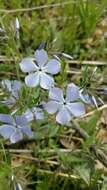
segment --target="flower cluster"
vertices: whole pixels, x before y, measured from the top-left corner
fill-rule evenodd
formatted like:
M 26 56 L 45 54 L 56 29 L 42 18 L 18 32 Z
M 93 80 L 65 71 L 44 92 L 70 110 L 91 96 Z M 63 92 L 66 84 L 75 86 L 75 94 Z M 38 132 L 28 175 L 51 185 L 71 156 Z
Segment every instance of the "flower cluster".
M 13 115 L 5 114 L 0 114 L 0 122 L 2 122 L 1 126 L 0 127 L 0 135 L 4 137 L 5 139 L 9 139 L 11 143 L 15 143 L 23 139 L 24 135 L 31 138 L 33 134 L 33 133 L 29 125 L 29 122 L 37 120 L 41 120 L 45 119 L 45 116 L 44 111 L 45 111 L 50 114 L 56 114 L 56 122 L 62 125 L 66 125 L 67 124 L 75 117 L 80 117 L 85 114 L 85 110 L 86 104 L 88 104 L 93 105 L 93 101 L 90 96 L 86 93 L 84 94 L 80 88 L 76 85 L 73 83 L 68 84 L 65 93 L 64 89 L 55 86 L 55 80 L 52 76 L 58 74 L 61 70 L 61 66 L 60 59 L 54 58 L 50 60 L 49 59 L 47 53 L 41 45 L 38 50 L 35 51 L 34 57 L 30 57 L 22 59 L 22 60 L 19 65 L 20 65 L 20 69 L 25 73 L 27 73 L 27 76 L 25 78 L 25 84 L 29 87 L 34 88 L 38 88 L 38 86 L 42 88 L 44 92 L 47 90 L 49 96 L 49 100 L 44 99 L 39 102 L 39 98 L 37 102 L 37 103 L 22 111 L 22 115 L 18 115 L 12 114 Z M 9 99 L 6 99 L 1 102 L 10 107 L 11 108 L 15 103 L 18 99 L 20 102 L 20 91 L 23 86 L 21 82 L 16 80 L 14 81 L 13 81 L 6 80 L 2 81 L 2 87 L 6 89 L 10 94 L 10 95 Z

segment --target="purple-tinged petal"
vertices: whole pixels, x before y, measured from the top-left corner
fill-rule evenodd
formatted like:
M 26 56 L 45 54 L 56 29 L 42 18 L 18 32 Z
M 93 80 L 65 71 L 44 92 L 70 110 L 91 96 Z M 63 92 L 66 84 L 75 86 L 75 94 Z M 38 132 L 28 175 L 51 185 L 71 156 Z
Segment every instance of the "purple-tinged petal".
M 20 128 L 21 132 L 29 137 L 32 137 L 33 135 L 33 134 L 30 127 L 28 126 L 24 126 Z
M 16 101 L 16 99 L 12 97 L 9 98 L 9 99 L 1 101 L 2 103 L 9 107 L 12 107 L 13 105 Z
M 22 85 L 22 83 L 20 81 L 16 80 L 12 81 L 11 82 L 12 91 L 19 91 L 21 89 Z
M 16 121 L 16 125 L 23 126 L 24 126 L 28 124 L 26 117 L 23 115 L 19 116 L 17 115 L 15 119 Z
M 43 49 L 39 50 L 36 50 L 35 53 L 35 58 L 38 66 L 40 67 L 44 66 L 47 62 L 48 61 L 48 57 L 47 52 Z
M 10 137 L 10 139 L 11 143 L 15 143 L 23 139 L 23 135 L 19 130 L 15 130 L 15 131 Z
M 44 108 L 48 113 L 53 114 L 59 110 L 61 106 L 62 105 L 58 102 L 54 101 L 51 101 L 47 102 L 45 105 L 44 103 Z
M 41 42 L 41 43 L 38 48 L 38 50 L 41 50 L 45 48 L 45 42 Z
M 34 63 L 32 58 L 25 58 L 23 59 L 22 60 L 20 64 L 19 64 L 21 69 L 24 73 L 29 72 L 27 73 L 31 72 L 39 70 L 38 69 L 38 68 L 35 63 Z
M 58 73 L 59 71 L 60 73 L 61 67 L 60 62 L 58 60 L 54 59 L 50 60 L 47 64 L 44 69 L 47 73 L 53 74 L 53 75 Z
M 74 102 L 76 103 L 71 103 L 67 104 L 67 107 L 73 116 L 78 117 L 79 117 L 85 114 L 85 107 L 83 103 L 79 102 Z
M 24 114 L 24 115 L 26 118 L 28 122 L 33 120 L 33 114 L 31 110 L 29 109 L 27 109 Z
M 45 119 L 44 118 L 44 113 L 42 109 L 38 107 L 33 107 L 32 110 L 32 114 L 33 112 L 34 119 L 39 120 Z
M 63 96 L 63 92 L 62 89 L 54 87 L 50 89 L 49 94 L 49 98 L 52 100 L 58 101 L 59 102 L 63 102 L 64 100 Z
M 75 84 L 72 83 L 68 85 L 66 93 L 66 102 L 69 102 L 74 101 L 80 98 L 80 94 L 79 89 Z
M 40 86 L 44 89 L 51 89 L 49 88 L 53 87 L 54 83 L 54 81 L 53 77 L 50 76 L 44 73 L 41 73 L 40 76 Z
M 12 91 L 11 95 L 12 95 L 15 100 L 18 100 L 19 98 L 20 92 L 18 91 Z
M 14 120 L 13 119 L 10 115 L 6 114 L 0 114 L 0 121 L 8 124 L 14 124 Z
M 6 139 L 10 138 L 10 137 L 15 131 L 15 127 L 10 125 L 1 125 L 0 128 L 0 135 L 4 137 Z
M 36 120 L 43 120 L 44 118 L 44 113 L 42 112 L 38 112 L 35 114 L 34 112 L 34 118 L 35 116 Z
M 25 77 L 25 82 L 28 87 L 35 87 L 39 85 L 40 80 L 39 73 L 32 73 L 34 74 L 29 74 L 29 75 Z
M 24 114 L 25 118 L 26 116 L 27 121 L 31 121 L 37 119 L 35 120 L 40 120 L 44 119 L 44 115 L 43 110 L 37 107 L 32 107 L 34 108 L 29 109 L 28 108 Z
M 61 124 L 63 125 L 68 123 L 71 119 L 72 117 L 70 113 L 66 107 L 64 107 L 64 108 L 60 110 L 56 116 L 56 121 Z

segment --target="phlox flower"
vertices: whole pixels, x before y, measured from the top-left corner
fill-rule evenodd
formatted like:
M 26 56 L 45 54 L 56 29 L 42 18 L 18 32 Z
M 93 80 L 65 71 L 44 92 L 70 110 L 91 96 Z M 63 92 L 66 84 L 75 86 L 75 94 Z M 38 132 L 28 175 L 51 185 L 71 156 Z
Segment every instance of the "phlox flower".
M 15 118 L 15 120 L 11 115 L 7 114 L 0 114 L 0 121 L 4 123 L 4 125 L 3 123 L 0 127 L 0 135 L 4 137 L 5 139 L 9 139 L 11 143 L 15 143 L 21 140 L 22 140 L 24 135 L 30 137 L 32 137 L 32 133 L 31 128 L 30 128 L 28 123 L 25 117 L 26 116 L 21 116 L 17 115 Z
M 84 104 L 80 101 L 80 95 L 79 88 L 74 84 L 72 83 L 67 86 L 66 94 L 65 98 L 62 89 L 54 87 L 50 89 L 49 94 L 49 100 L 45 105 L 44 103 L 44 108 L 48 113 L 52 114 L 56 113 L 56 121 L 61 124 L 66 124 L 74 117 L 79 117 L 85 114 L 85 108 Z
M 22 59 L 21 64 L 20 62 L 20 67 L 23 72 L 28 73 L 28 74 L 25 78 L 25 82 L 28 87 L 35 87 L 39 85 L 40 85 L 41 88 L 46 89 L 50 89 L 54 84 L 54 80 L 52 76 L 50 75 L 54 75 L 58 73 L 59 73 L 60 69 L 60 62 L 56 59 L 52 59 L 49 61 L 48 62 L 48 57 L 47 53 L 44 49 L 40 49 L 35 51 L 35 59 L 31 58 L 26 58 Z

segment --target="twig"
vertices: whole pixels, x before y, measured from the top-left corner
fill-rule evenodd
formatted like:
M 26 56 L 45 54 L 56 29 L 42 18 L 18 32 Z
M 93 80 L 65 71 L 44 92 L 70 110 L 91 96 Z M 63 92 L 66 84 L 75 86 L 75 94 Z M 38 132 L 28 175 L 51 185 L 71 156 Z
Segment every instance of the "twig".
M 80 71 L 74 71 L 69 69 L 68 71 L 67 69 L 67 74 L 71 74 L 69 75 L 73 74 L 77 75 L 81 75 L 83 73 Z
M 101 111 L 107 108 L 107 104 L 104 105 L 98 108 L 97 109 L 90 112 L 89 112 L 81 117 L 81 118 L 85 118 L 90 116 L 94 114 L 99 111 Z
M 54 175 L 57 176 L 67 178 L 79 179 L 79 177 L 77 176 L 65 173 L 57 172 L 53 172 L 48 170 L 38 169 L 37 171 L 42 174 Z
M 10 10 L 6 9 L 0 9 L 0 12 L 3 13 L 9 13 L 24 12 L 33 11 L 43 9 L 49 8 L 53 8 L 57 7 L 62 6 L 62 7 L 70 4 L 75 3 L 75 1 L 71 1 L 73 0 L 65 2 L 52 4 L 38 6 L 29 8 L 14 9 Z
M 85 61 L 80 60 L 82 61 L 78 60 L 71 60 L 66 62 L 70 65 L 69 66 L 74 64 L 81 65 L 97 66 L 107 66 L 107 62 L 103 61 L 93 61 L 89 60 Z M 15 60 L 12 58 L 8 58 L 5 56 L 0 56 L 0 62 L 9 62 L 7 61 L 12 62 Z M 18 58 L 19 57 L 15 57 L 16 61 Z
M 35 152 L 33 150 L 25 149 L 4 149 L 5 152 L 16 153 L 22 153 L 27 154 Z M 0 148 L 0 152 L 3 152 L 2 148 L 1 150 Z
M 107 62 L 99 61 L 89 61 L 91 60 L 84 61 L 80 60 L 82 61 L 78 60 L 70 60 L 72 61 L 68 61 L 69 66 L 70 65 L 75 64 L 85 65 L 94 66 L 107 66 Z
M 56 161 L 46 160 L 41 160 L 37 158 L 31 156 L 27 156 L 15 154 L 13 154 L 14 157 L 18 157 L 24 159 L 37 162 L 38 163 L 44 163 L 52 165 L 60 165 L 60 163 Z
M 3 149 L 7 152 L 13 153 L 17 153 L 22 154 L 20 153 L 29 154 L 33 154 L 34 152 L 34 150 L 24 149 Z M 48 153 L 52 153 L 61 152 L 68 153 L 72 151 L 71 149 L 59 149 L 55 150 L 53 149 L 45 150 L 45 149 L 40 151 L 43 153 L 45 152 Z M 1 150 L 0 148 L 0 152 L 3 152 L 2 148 Z
M 0 71 L 0 75 L 12 76 L 16 76 L 16 73 L 9 72 L 5 71 L 7 72 Z
M 0 62 L 13 62 L 15 60 L 13 58 L 9 58 L 5 56 L 0 56 Z M 18 59 L 17 56 L 16 59 Z

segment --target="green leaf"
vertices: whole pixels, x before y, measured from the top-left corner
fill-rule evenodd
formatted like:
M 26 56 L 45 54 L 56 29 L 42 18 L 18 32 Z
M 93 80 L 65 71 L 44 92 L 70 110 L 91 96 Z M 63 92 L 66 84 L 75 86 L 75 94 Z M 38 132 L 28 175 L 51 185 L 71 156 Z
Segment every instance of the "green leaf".
M 96 126 L 99 119 L 99 113 L 96 113 L 93 115 L 92 116 L 87 123 L 85 120 L 85 122 L 81 122 L 80 125 L 84 130 L 85 128 L 85 130 L 89 135 L 93 135 L 91 134 L 95 133 Z
M 88 167 L 81 165 L 83 166 L 78 166 L 77 165 L 76 170 L 81 179 L 83 179 L 84 182 L 89 186 L 90 186 L 90 168 L 86 168 Z

